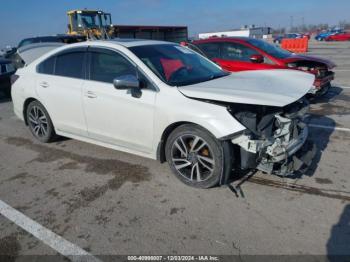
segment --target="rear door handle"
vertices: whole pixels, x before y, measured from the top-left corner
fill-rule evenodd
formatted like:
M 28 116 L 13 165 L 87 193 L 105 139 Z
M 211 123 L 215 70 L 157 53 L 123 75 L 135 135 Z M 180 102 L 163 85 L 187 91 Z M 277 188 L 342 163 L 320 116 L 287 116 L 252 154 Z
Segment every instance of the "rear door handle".
M 90 91 L 89 90 L 86 94 L 87 97 L 90 98 L 96 98 L 97 96 L 94 92 Z
M 50 85 L 46 82 L 42 82 L 41 81 L 40 86 L 44 88 L 48 88 L 49 86 Z

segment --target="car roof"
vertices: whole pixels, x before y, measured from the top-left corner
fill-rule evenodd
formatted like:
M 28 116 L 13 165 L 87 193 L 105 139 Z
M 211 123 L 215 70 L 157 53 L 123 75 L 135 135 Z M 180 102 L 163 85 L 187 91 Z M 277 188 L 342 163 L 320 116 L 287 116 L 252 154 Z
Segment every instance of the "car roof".
M 109 43 L 123 45 L 121 46 L 130 47 L 147 45 L 169 44 L 175 44 L 175 43 L 164 41 L 156 40 L 138 39 L 127 39 L 115 38 L 117 39 L 105 40 L 98 40 L 98 42 L 104 41 Z
M 71 44 L 66 46 L 67 47 L 63 49 L 67 49 L 71 47 L 84 46 L 97 46 L 106 45 L 104 46 L 116 45 L 123 46 L 127 48 L 136 46 L 155 45 L 163 44 L 167 44 L 172 45 L 170 44 L 175 44 L 177 43 L 162 41 L 155 40 L 135 39 L 121 39 L 115 38 L 117 39 L 101 40 L 91 40 L 78 43 Z

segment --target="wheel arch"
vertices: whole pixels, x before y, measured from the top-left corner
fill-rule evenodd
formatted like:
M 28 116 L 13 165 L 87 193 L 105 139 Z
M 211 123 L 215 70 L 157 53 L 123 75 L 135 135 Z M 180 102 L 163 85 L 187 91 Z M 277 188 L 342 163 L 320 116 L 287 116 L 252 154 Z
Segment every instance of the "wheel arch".
M 158 160 L 162 163 L 166 162 L 165 148 L 166 142 L 170 134 L 178 127 L 182 125 L 189 124 L 191 124 L 198 125 L 194 123 L 186 121 L 181 121 L 173 123 L 166 127 L 162 134 L 162 135 L 157 147 L 157 160 Z
M 27 124 L 28 126 L 28 122 L 27 118 L 26 113 L 28 107 L 31 102 L 36 101 L 40 102 L 39 100 L 33 97 L 31 97 L 27 98 L 24 102 L 23 107 L 23 113 L 22 111 L 24 121 L 26 126 Z
M 167 160 L 166 158 L 165 147 L 167 140 L 172 132 L 177 128 L 183 125 L 189 124 L 197 126 L 202 129 L 206 131 L 210 134 L 215 138 L 214 134 L 209 130 L 201 125 L 200 124 L 188 121 L 181 121 L 170 124 L 166 129 L 165 129 L 158 144 L 157 153 L 157 160 L 158 160 L 162 163 L 166 162 Z M 226 158 L 224 158 L 223 169 L 224 171 L 221 176 L 219 181 L 219 185 L 224 185 L 228 183 L 232 170 L 233 164 L 232 160 L 234 155 L 233 146 L 225 140 L 221 140 L 222 145 L 223 155 L 226 155 Z
M 163 163 L 167 161 L 166 159 L 165 148 L 166 143 L 169 136 L 174 130 L 180 126 L 187 124 L 191 124 L 197 126 L 206 131 L 214 137 L 216 137 L 214 133 L 209 129 L 201 124 L 190 121 L 179 121 L 172 123 L 165 128 L 158 143 L 156 155 L 157 160 Z

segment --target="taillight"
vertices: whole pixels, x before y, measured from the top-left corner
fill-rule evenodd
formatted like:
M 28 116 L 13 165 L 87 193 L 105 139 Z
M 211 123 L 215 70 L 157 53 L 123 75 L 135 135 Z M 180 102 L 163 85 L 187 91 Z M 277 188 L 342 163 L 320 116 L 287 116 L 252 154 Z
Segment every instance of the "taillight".
M 14 75 L 11 76 L 11 85 L 12 85 L 19 79 L 19 75 L 14 74 Z

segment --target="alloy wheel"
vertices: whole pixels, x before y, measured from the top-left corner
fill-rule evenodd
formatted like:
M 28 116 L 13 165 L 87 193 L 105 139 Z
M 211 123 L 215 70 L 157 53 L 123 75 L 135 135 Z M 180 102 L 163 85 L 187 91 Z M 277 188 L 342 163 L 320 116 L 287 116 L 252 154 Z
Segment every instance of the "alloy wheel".
M 171 149 L 171 155 L 173 164 L 178 173 L 186 179 L 192 182 L 202 182 L 207 180 L 214 175 L 213 174 L 215 167 L 215 162 L 213 154 L 211 149 L 208 143 L 202 138 L 196 135 L 180 135 L 174 142 Z
M 30 125 L 31 129 L 32 129 L 36 136 L 40 137 L 44 137 L 47 135 L 48 131 L 48 121 L 46 116 L 42 109 L 37 106 L 33 106 L 30 110 L 28 117 L 28 121 Z

